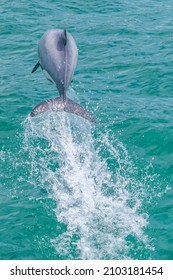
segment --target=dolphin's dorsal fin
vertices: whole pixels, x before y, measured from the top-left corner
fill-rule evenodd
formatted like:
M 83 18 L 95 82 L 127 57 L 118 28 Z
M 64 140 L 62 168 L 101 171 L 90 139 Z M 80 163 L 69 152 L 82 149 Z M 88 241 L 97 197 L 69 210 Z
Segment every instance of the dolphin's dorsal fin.
M 67 44 L 67 32 L 65 28 L 64 31 L 62 33 L 62 38 L 64 46 Z
M 40 65 L 39 60 L 34 67 L 31 73 L 33 73 L 37 70 Z

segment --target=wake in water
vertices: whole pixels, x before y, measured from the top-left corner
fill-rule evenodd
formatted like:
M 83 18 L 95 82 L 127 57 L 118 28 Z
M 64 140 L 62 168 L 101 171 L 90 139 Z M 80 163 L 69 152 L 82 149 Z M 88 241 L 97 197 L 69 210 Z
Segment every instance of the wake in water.
M 43 187 L 48 191 L 49 195 L 56 203 L 55 214 L 56 212 L 57 221 L 63 225 L 63 230 L 52 242 L 61 258 L 72 259 L 124 259 L 135 258 L 135 252 L 138 247 L 138 258 L 143 248 L 143 250 L 150 246 L 147 235 L 144 232 L 147 222 L 147 215 L 143 210 L 144 185 L 136 179 L 134 167 L 128 158 L 128 154 L 124 146 L 116 139 L 110 140 L 109 133 L 99 136 L 99 139 L 94 138 L 92 128 L 89 123 L 82 119 L 65 113 L 50 113 L 34 118 L 29 118 L 24 122 L 25 132 L 24 148 L 29 152 L 31 164 L 31 179 L 34 185 Z

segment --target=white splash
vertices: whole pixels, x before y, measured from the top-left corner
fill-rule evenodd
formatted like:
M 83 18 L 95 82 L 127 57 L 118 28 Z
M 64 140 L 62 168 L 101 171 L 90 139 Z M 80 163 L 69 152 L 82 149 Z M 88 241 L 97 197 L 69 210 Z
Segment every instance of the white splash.
M 32 169 L 31 176 L 36 183 L 47 189 L 49 194 L 56 202 L 56 207 L 55 211 L 58 222 L 63 224 L 65 228 L 62 233 L 52 242 L 56 249 L 59 256 L 70 259 L 124 259 L 131 258 L 131 254 L 134 244 L 145 247 L 148 243 L 148 239 L 144 231 L 147 224 L 147 214 L 142 212 L 142 200 L 140 193 L 142 187 L 135 177 L 134 173 L 135 169 L 129 159 L 127 149 L 116 139 L 110 140 L 108 133 L 97 138 L 93 136 L 93 129 L 88 122 L 77 117 L 63 113 L 58 114 L 48 112 L 48 113 L 33 119 L 29 118 L 24 122 L 25 130 L 25 148 L 29 151 L 32 164 Z

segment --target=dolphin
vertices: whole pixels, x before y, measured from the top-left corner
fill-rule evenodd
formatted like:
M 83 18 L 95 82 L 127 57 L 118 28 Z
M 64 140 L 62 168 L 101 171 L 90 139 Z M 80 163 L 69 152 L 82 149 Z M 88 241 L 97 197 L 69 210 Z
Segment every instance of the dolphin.
M 44 101 L 39 104 L 33 108 L 30 115 L 33 117 L 44 112 L 49 110 L 56 111 L 63 111 L 81 116 L 82 117 L 95 124 L 95 120 L 88 111 L 81 106 L 70 99 L 66 97 L 67 90 L 72 80 L 73 76 L 76 66 L 77 62 L 78 50 L 74 39 L 70 33 L 65 30 L 57 29 L 53 29 L 48 31 L 43 35 L 39 41 L 38 46 L 38 54 L 39 60 L 33 68 L 32 73 L 34 73 L 40 66 L 43 71 L 47 79 L 54 83 L 58 90 L 60 96 L 55 98 Z

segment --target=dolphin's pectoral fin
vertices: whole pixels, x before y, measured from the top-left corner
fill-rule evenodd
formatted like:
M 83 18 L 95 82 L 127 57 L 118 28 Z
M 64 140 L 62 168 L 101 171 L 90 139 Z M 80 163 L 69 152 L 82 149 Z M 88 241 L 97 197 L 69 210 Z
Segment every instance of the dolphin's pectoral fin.
M 33 73 L 37 70 L 40 65 L 40 64 L 41 63 L 37 62 L 33 69 L 31 73 Z
M 39 104 L 33 109 L 31 113 L 31 117 L 33 117 L 47 111 L 64 111 L 70 113 L 75 114 L 84 118 L 93 123 L 96 123 L 95 119 L 91 116 L 89 112 L 80 105 L 71 100 L 67 98 L 63 101 L 63 99 L 62 97 L 58 97 L 56 98 L 47 100 Z

